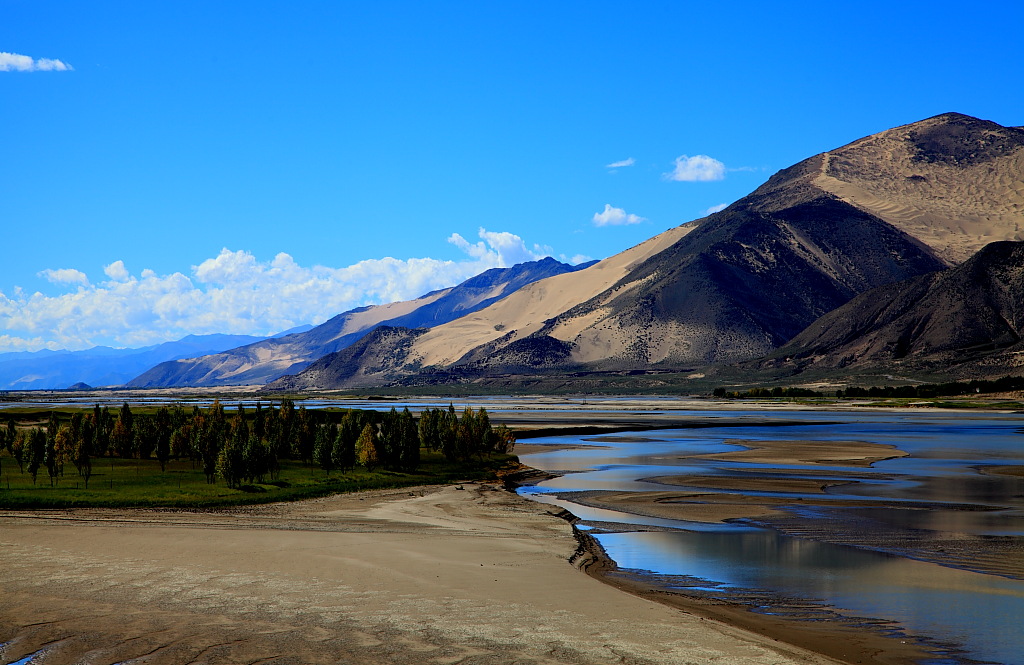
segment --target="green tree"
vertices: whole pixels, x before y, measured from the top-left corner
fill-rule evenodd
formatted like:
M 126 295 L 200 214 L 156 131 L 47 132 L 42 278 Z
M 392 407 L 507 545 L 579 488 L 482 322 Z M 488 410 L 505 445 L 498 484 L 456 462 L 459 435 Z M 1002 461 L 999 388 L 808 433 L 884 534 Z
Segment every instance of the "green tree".
M 328 477 L 335 466 L 333 451 L 334 447 L 334 441 L 337 437 L 337 428 L 326 424 L 318 426 L 316 432 L 313 456 L 315 463 L 327 473 Z
M 216 398 L 205 414 L 196 413 L 193 426 L 193 453 L 202 463 L 203 471 L 208 483 L 214 484 L 218 473 L 218 462 L 221 451 L 226 443 L 228 426 L 223 407 Z
M 117 456 L 124 458 L 131 458 L 135 456 L 135 426 L 133 414 L 127 402 L 125 402 L 119 412 L 117 421 L 111 433 L 111 443 Z
M 348 470 L 354 468 L 356 464 L 356 444 L 363 427 L 362 412 L 348 408 L 343 416 L 336 436 L 332 453 L 335 466 L 343 470 Z
M 10 451 L 15 460 L 18 465 L 20 474 L 24 472 L 24 463 L 26 455 L 27 443 L 27 433 L 23 432 L 18 432 L 10 446 Z
M 94 408 L 94 419 L 96 419 L 92 452 L 96 455 L 101 456 L 111 454 L 111 439 L 114 426 L 114 422 L 109 410 L 109 407 L 105 407 L 101 410 L 98 404 Z
M 27 437 L 25 448 L 25 463 L 32 478 L 33 484 L 37 483 L 36 482 L 38 471 L 44 462 L 46 456 L 47 438 L 45 431 L 37 426 Z
M 399 468 L 404 471 L 413 471 L 417 469 L 420 463 L 420 439 L 416 422 L 407 406 L 399 417 L 400 447 L 401 452 L 399 462 Z
M 8 417 L 5 433 L 5 443 L 4 447 L 10 452 L 17 434 L 17 430 L 15 421 L 13 417 Z
M 448 411 L 440 411 L 437 424 L 438 430 L 439 448 L 447 460 L 454 461 L 459 459 L 458 438 L 458 428 L 459 422 L 453 406 L 450 404 Z
M 278 457 L 291 457 L 294 445 L 293 440 L 295 435 L 296 423 L 297 419 L 293 400 L 287 398 L 282 400 L 280 410 L 277 417 L 276 452 Z
M 243 452 L 243 462 L 245 470 L 245 479 L 250 482 L 263 482 L 268 472 L 273 476 L 275 472 L 275 462 L 272 458 L 272 452 L 269 446 L 256 435 L 255 431 L 251 431 L 246 445 Z
M 83 479 L 85 483 L 85 488 L 88 489 L 89 480 L 92 474 L 92 466 L 90 457 L 91 439 L 91 425 L 86 426 L 87 423 L 91 423 L 92 416 L 91 415 L 83 422 L 83 426 L 76 435 L 72 429 L 72 439 L 68 457 L 74 465 L 79 474 Z
M 17 432 L 13 417 L 8 417 L 7 422 L 7 427 L 0 431 L 0 451 L 7 450 L 13 457 L 13 446 L 17 436 Z M 2 456 L 0 456 L 0 461 L 2 461 Z M 21 466 L 19 461 L 19 467 Z
M 258 400 L 255 407 L 255 412 L 252 425 L 252 430 L 256 437 L 258 439 L 262 440 L 266 438 L 266 418 L 260 402 Z
M 51 412 L 49 421 L 46 432 L 46 436 L 44 445 L 43 462 L 50 478 L 50 483 L 52 487 L 60 470 L 60 447 L 58 443 L 58 436 L 61 432 L 61 426 L 55 414 Z M 63 435 L 66 439 L 67 434 Z
M 377 437 L 381 465 L 387 469 L 398 469 L 401 455 L 401 435 L 399 417 L 396 410 L 393 406 L 389 412 L 385 413 L 381 421 Z
M 161 472 L 166 471 L 166 465 L 170 458 L 171 452 L 170 442 L 172 434 L 172 418 L 170 410 L 166 407 L 161 407 L 157 412 L 154 418 L 156 442 L 155 449 L 157 459 L 160 464 Z
M 140 459 L 150 459 L 158 443 L 158 430 L 154 418 L 141 416 L 134 419 L 134 443 L 132 453 Z
M 307 464 L 312 463 L 316 434 L 316 423 L 314 415 L 303 406 L 300 406 L 296 419 L 292 441 L 292 455 L 294 459 L 298 459 Z
M 440 415 L 438 410 L 427 408 L 421 412 L 418 430 L 421 445 L 429 450 L 434 451 L 440 449 L 439 426 L 438 422 Z
M 243 477 L 244 469 L 243 449 L 238 443 L 235 437 L 230 437 L 225 443 L 219 452 L 216 465 L 217 472 L 224 480 L 229 488 L 235 488 L 239 486 Z

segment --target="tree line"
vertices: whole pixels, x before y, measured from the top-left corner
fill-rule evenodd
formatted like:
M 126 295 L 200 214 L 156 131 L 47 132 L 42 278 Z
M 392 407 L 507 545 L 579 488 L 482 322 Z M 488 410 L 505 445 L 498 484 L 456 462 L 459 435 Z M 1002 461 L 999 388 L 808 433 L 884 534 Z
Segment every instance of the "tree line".
M 8 451 L 23 472 L 30 473 L 33 483 L 44 468 L 53 486 L 63 477 L 65 464 L 72 464 L 88 486 L 94 459 L 102 457 L 146 460 L 156 458 L 163 472 L 170 460 L 191 460 L 194 467 L 201 467 L 209 484 L 221 479 L 231 488 L 277 479 L 282 458 L 319 466 L 327 472 L 361 467 L 406 472 L 419 468 L 421 448 L 439 452 L 450 462 L 466 462 L 490 453 L 510 453 L 516 439 L 506 426 L 492 427 L 486 410 L 466 407 L 460 418 L 451 404 L 447 410 L 426 408 L 417 421 L 409 410 L 385 412 L 351 409 L 340 413 L 296 408 L 292 400 L 286 399 L 265 409 L 259 401 L 250 412 L 240 403 L 230 417 L 217 399 L 207 410 L 194 405 L 190 411 L 181 405 L 160 408 L 153 414 L 135 414 L 126 402 L 115 414 L 107 407 L 95 406 L 91 412 L 78 412 L 64 418 L 51 411 L 46 428 L 18 429 L 12 416 L 0 431 L 0 446 Z
M 886 398 L 895 397 L 918 398 L 948 397 L 975 394 L 1004 392 L 1024 390 L 1024 377 L 1005 376 L 994 380 L 976 380 L 957 382 L 895 386 L 850 387 L 844 390 L 837 390 L 836 397 L 859 398 L 867 397 L 876 398 Z
M 805 397 L 822 397 L 823 393 L 809 389 L 793 387 L 781 387 L 778 386 L 770 388 L 754 388 L 744 391 L 728 391 L 724 388 L 715 388 L 712 393 L 714 397 L 723 398 L 782 398 Z
M 850 387 L 834 391 L 837 398 L 929 398 L 1015 391 L 1024 390 L 1024 376 L 1005 376 L 995 380 L 980 380 L 895 386 Z M 714 388 L 713 397 L 726 398 L 791 397 L 825 397 L 824 393 L 804 388 L 775 386 L 771 388 L 754 388 L 744 391 L 729 391 L 724 387 Z

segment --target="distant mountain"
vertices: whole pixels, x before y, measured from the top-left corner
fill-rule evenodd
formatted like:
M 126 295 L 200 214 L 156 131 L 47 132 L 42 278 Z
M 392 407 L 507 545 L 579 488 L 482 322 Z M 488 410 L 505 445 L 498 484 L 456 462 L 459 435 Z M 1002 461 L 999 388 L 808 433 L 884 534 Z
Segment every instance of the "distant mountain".
M 993 378 L 1021 372 L 1024 356 L 1024 242 L 994 242 L 957 267 L 870 290 L 822 317 L 761 364 L 766 367 L 802 371 L 860 373 L 880 370 L 903 373 L 912 372 L 956 378 Z
M 0 354 L 0 389 L 13 390 L 67 389 L 78 383 L 93 386 L 120 386 L 146 368 L 167 360 L 211 353 L 253 342 L 264 338 L 245 335 L 212 334 L 208 335 L 190 335 L 176 341 L 136 349 L 116 349 L 102 346 L 80 351 L 60 351 L 16 352 Z
M 548 257 L 537 261 L 523 263 L 512 267 L 488 270 L 454 287 L 429 293 L 415 300 L 360 308 L 343 313 L 307 331 L 267 340 L 214 354 L 159 364 L 128 382 L 131 387 L 212 386 L 266 383 L 290 372 L 297 372 L 321 356 L 348 347 L 379 325 L 416 328 L 436 326 L 477 311 L 540 279 L 572 272 L 591 265 L 572 266 Z
M 327 357 L 316 366 L 316 380 L 307 372 L 273 385 L 293 389 L 373 386 L 395 381 L 445 381 L 519 371 L 703 366 L 755 358 L 782 346 L 818 318 L 867 290 L 955 265 L 991 241 L 1019 239 L 1024 203 L 1024 131 L 952 112 L 883 132 L 808 159 L 774 175 L 765 185 L 720 212 L 672 230 L 583 271 L 537 282 L 489 308 L 425 332 L 393 332 L 386 340 L 402 358 L 390 357 L 385 365 L 371 365 L 379 355 L 370 348 L 363 349 L 364 362 L 345 354 L 334 358 L 345 371 L 326 371 Z M 405 334 L 409 343 L 396 344 L 394 335 Z

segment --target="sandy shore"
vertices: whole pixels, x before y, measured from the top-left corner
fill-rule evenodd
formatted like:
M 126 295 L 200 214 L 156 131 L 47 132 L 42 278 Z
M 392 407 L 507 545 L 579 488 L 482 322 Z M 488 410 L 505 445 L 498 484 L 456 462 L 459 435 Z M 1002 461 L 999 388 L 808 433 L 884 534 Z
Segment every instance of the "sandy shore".
M 114 663 L 135 659 L 147 663 L 704 663 L 711 662 L 756 664 L 835 663 L 825 656 L 623 592 L 582 573 L 575 566 L 592 560 L 578 549 L 570 524 L 534 503 L 488 484 L 337 496 L 299 503 L 199 513 L 128 510 L 86 510 L 0 514 L 0 642 L 5 663 L 46 648 L 44 663 Z

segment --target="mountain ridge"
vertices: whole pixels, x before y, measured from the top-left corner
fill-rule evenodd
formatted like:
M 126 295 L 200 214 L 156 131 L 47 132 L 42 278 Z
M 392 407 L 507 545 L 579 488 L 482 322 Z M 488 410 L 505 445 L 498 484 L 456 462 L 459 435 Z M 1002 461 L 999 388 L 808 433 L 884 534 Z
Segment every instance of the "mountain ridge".
M 588 368 L 620 369 L 719 364 L 753 359 L 780 347 L 820 317 L 867 290 L 955 265 L 989 241 L 1020 238 L 1019 211 L 1024 211 L 1024 185 L 1018 177 L 1024 162 L 1024 132 L 960 114 L 944 114 L 868 136 L 783 169 L 746 197 L 717 213 L 654 237 L 654 250 L 627 260 L 617 255 L 573 276 L 539 281 L 508 301 L 536 314 L 531 317 L 491 307 L 414 337 L 392 348 L 405 357 L 376 371 L 368 366 L 353 369 L 354 357 L 343 361 L 361 386 L 394 382 L 455 370 L 467 377 L 527 369 Z M 336 372 L 330 385 L 303 381 L 301 374 L 287 382 L 290 387 L 350 387 L 342 372 Z M 603 264 L 619 268 L 613 277 L 587 290 L 579 282 L 600 272 Z M 544 305 L 543 293 L 563 288 L 583 297 L 561 298 L 557 307 Z M 518 358 L 541 365 L 516 365 Z

